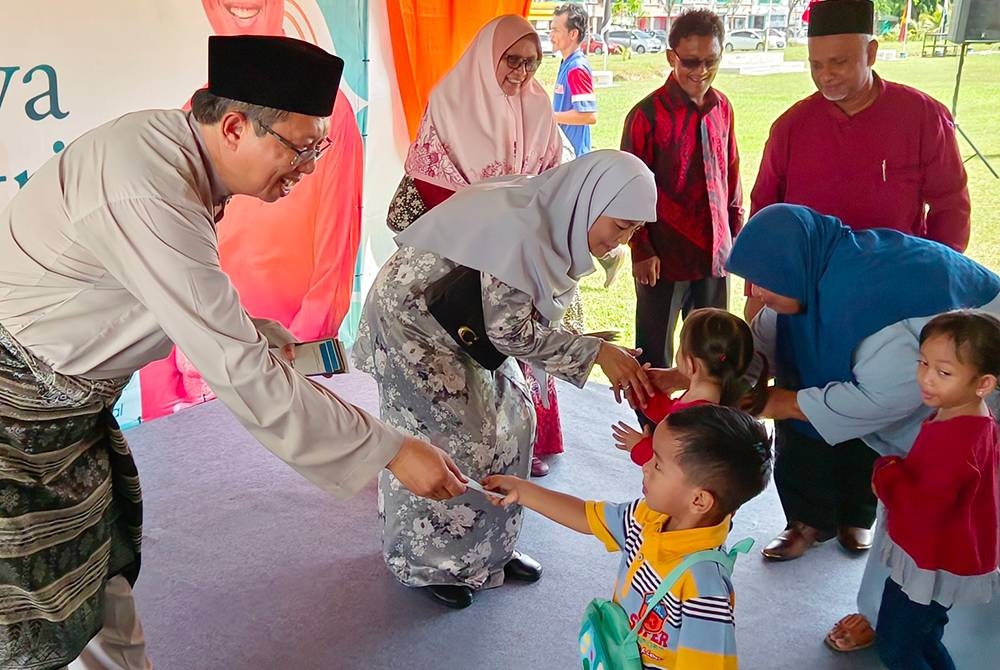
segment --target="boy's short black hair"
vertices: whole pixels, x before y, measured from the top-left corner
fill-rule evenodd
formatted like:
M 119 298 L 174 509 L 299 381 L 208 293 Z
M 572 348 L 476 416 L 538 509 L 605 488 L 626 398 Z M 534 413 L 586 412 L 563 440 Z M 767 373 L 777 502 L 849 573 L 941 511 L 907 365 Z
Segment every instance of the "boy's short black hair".
M 668 44 L 671 49 L 675 49 L 682 40 L 692 35 L 703 36 L 713 36 L 717 38 L 720 49 L 724 46 L 725 30 L 719 15 L 707 9 L 695 9 L 683 12 L 672 24 L 668 37 Z
M 670 414 L 665 420 L 679 444 L 678 463 L 690 483 L 710 491 L 715 496 L 719 515 L 732 514 L 744 503 L 762 492 L 770 479 L 772 466 L 771 439 L 762 423 L 743 411 L 728 407 L 715 405 L 700 405 Z

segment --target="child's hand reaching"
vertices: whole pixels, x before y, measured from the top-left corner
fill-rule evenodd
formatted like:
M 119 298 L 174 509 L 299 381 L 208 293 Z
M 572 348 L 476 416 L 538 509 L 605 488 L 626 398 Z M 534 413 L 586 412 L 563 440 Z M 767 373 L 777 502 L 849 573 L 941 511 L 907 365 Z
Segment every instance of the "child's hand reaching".
M 643 439 L 651 436 L 651 432 L 648 426 L 644 428 L 642 432 L 636 430 L 624 422 L 620 422 L 612 426 L 612 431 L 616 448 L 629 452 Z
M 523 479 L 515 476 L 505 475 L 490 475 L 481 482 L 485 489 L 503 494 L 504 498 L 489 497 L 490 502 L 495 505 L 506 507 L 519 502 L 520 494 L 520 486 L 526 483 Z
M 517 504 L 540 513 L 556 522 L 583 533 L 592 534 L 587 516 L 585 501 L 559 492 L 549 490 L 515 476 L 493 474 L 486 477 L 482 482 L 484 489 L 504 495 L 502 499 L 490 497 L 491 502 L 496 505 L 505 506 Z

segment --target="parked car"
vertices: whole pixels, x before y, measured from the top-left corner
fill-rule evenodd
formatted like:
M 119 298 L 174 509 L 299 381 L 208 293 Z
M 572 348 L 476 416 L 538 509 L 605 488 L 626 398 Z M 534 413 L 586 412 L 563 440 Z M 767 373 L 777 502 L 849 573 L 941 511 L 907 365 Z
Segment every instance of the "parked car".
M 755 50 L 760 51 L 764 50 L 764 35 L 763 31 L 748 29 L 731 31 L 726 37 L 723 45 L 724 51 L 743 50 Z M 785 47 L 785 38 L 777 31 L 773 29 L 768 33 L 767 44 L 768 48 L 772 48 L 781 49 Z
M 658 39 L 642 31 L 634 30 L 610 30 L 605 33 L 606 42 L 617 44 L 623 47 L 627 47 L 639 55 L 648 52 L 655 53 L 663 51 L 663 45 Z
M 735 30 L 727 34 L 723 46 L 724 50 L 728 52 L 736 50 L 763 50 L 764 44 L 762 35 L 752 30 Z
M 556 56 L 550 36 L 548 32 L 541 31 L 537 31 L 541 44 L 543 56 Z
M 656 41 L 660 43 L 661 50 L 666 50 L 666 38 L 661 39 L 654 31 L 642 30 L 635 31 L 640 35 Z
M 622 53 L 623 49 L 621 45 L 613 43 L 606 44 L 598 39 L 590 36 L 581 47 L 585 53 L 602 55 L 606 49 L 608 53 L 613 55 Z
M 668 35 L 667 31 L 663 30 L 652 30 L 648 32 L 658 39 L 659 39 L 664 49 L 667 49 Z
M 807 28 L 804 26 L 798 26 L 788 30 L 787 35 L 786 44 L 807 44 Z

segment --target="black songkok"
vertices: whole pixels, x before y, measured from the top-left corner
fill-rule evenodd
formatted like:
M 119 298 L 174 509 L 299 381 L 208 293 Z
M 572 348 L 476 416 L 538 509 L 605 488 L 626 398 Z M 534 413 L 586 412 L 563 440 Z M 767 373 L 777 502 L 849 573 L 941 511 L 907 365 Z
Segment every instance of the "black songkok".
M 810 11 L 807 37 L 815 37 L 844 34 L 873 34 L 874 20 L 874 6 L 872 0 L 822 0 L 811 5 Z
M 332 112 L 344 66 L 343 60 L 310 43 L 292 38 L 276 36 L 210 36 L 209 41 L 209 92 L 215 95 L 243 102 L 316 117 L 328 117 Z

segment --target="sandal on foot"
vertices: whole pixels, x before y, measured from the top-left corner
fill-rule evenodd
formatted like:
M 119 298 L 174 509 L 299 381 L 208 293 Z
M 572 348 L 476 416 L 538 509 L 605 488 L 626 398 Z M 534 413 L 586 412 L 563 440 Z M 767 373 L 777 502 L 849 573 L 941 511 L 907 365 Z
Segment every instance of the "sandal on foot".
M 825 638 L 825 642 L 832 650 L 842 653 L 846 653 L 856 651 L 870 647 L 875 644 L 875 632 L 863 615 L 855 613 L 846 616 L 837 622 Z

